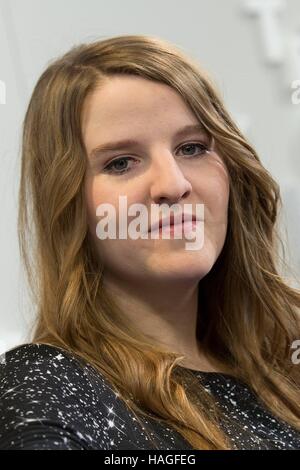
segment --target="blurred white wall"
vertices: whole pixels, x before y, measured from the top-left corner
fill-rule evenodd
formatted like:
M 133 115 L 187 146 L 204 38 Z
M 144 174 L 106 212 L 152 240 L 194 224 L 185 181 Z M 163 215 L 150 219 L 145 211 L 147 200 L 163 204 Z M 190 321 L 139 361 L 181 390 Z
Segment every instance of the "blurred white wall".
M 1 256 L 0 275 L 0 352 L 28 339 L 29 326 L 32 319 L 31 308 L 20 266 L 16 227 L 19 174 L 21 126 L 28 101 L 36 81 L 50 60 L 66 51 L 74 44 L 122 34 L 146 34 L 158 36 L 173 42 L 199 61 L 210 72 L 222 93 L 227 105 L 256 148 L 264 164 L 280 184 L 284 201 L 283 228 L 287 234 L 286 246 L 290 255 L 290 261 L 298 279 L 300 275 L 300 162 L 299 158 L 300 130 L 300 105 L 292 104 L 290 81 L 300 79 L 292 65 L 287 72 L 287 61 L 290 54 L 287 41 L 292 34 L 300 33 L 300 0 L 286 0 L 282 13 L 278 16 L 279 34 L 270 41 L 283 41 L 284 54 L 277 64 L 268 63 L 259 19 L 245 14 L 245 0 L 189 0 L 182 2 L 153 0 L 149 1 L 133 0 L 63 0 L 0 0 L 0 80 L 5 86 L 5 104 L 0 100 L 0 188 L 2 211 L 0 222 L 0 252 Z M 299 65 L 300 46 L 296 53 Z

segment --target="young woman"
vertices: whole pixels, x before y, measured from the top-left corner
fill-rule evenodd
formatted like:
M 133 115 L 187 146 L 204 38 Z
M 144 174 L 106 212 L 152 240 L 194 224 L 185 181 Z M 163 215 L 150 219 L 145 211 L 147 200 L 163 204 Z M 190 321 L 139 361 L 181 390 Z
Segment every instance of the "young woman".
M 289 286 L 278 272 L 278 239 L 276 225 L 280 194 L 278 186 L 228 114 L 215 88 L 200 66 L 173 45 L 154 37 L 134 35 L 116 37 L 77 46 L 49 64 L 35 86 L 24 121 L 19 220 L 20 247 L 37 305 L 37 319 L 30 342 L 8 351 L 1 357 L 0 394 L 0 448 L 93 449 L 300 449 L 300 367 L 292 359 L 292 342 L 300 337 L 300 292 Z M 181 208 L 192 207 L 191 215 L 196 219 L 198 205 L 204 205 L 203 219 L 193 223 L 194 228 L 204 222 L 203 243 L 200 249 L 186 250 L 186 231 L 181 238 L 170 237 L 164 238 L 158 229 L 158 238 L 99 237 L 99 205 L 108 204 L 114 208 L 117 218 L 124 214 L 120 197 L 125 197 L 128 207 L 139 204 L 146 208 L 177 205 Z M 149 235 L 163 216 L 161 212 L 147 227 Z

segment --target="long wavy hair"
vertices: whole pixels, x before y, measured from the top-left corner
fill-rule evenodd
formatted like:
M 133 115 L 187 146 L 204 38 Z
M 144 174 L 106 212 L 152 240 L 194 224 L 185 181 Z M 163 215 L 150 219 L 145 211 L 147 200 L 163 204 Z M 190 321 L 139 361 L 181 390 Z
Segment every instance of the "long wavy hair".
M 169 85 L 178 92 L 213 139 L 228 169 L 230 184 L 227 233 L 222 251 L 210 272 L 199 283 L 199 316 L 197 324 L 197 337 L 204 351 L 226 370 L 249 386 L 263 404 L 275 415 L 300 430 L 299 386 L 300 382 L 299 367 L 291 361 L 291 345 L 296 338 L 300 338 L 300 291 L 289 285 L 283 274 L 279 274 L 279 247 L 283 245 L 277 228 L 278 212 L 281 201 L 279 186 L 262 164 L 258 155 L 243 135 L 226 110 L 216 86 L 194 58 L 188 56 L 184 50 L 157 37 L 140 35 L 123 35 L 74 46 L 63 55 L 51 61 L 36 83 L 23 122 L 21 170 L 18 225 L 20 249 L 37 315 L 31 331 L 32 342 L 54 345 L 72 353 L 103 375 L 138 419 L 150 418 L 174 429 L 195 449 L 232 449 L 232 444 L 221 425 L 222 413 L 213 398 L 189 370 L 177 365 L 183 356 L 155 345 L 132 324 L 103 285 L 104 271 L 92 243 L 88 227 L 84 187 L 87 157 L 82 135 L 82 111 L 86 97 L 108 77 L 118 74 L 132 74 Z

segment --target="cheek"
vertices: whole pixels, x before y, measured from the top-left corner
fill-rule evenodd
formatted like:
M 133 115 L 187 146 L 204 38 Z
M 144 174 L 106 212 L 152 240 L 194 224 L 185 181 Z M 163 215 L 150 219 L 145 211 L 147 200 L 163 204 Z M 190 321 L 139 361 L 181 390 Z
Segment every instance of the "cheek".
M 216 219 L 222 221 L 227 218 L 227 214 L 229 197 L 229 187 L 227 183 L 221 180 L 214 179 L 207 193 L 208 195 L 207 202 L 211 211 Z
M 101 204 L 105 203 L 110 204 L 114 207 L 116 215 L 124 208 L 124 203 L 127 208 L 132 204 L 141 203 L 145 198 L 145 189 L 140 185 L 134 184 L 122 185 L 118 183 L 113 183 L 101 178 L 93 177 L 87 177 L 85 181 L 85 197 L 88 210 L 93 217 L 96 217 L 96 208 Z M 126 196 L 125 204 L 123 197 Z M 119 199 L 122 195 L 122 201 Z
M 86 178 L 85 185 L 85 196 L 88 218 L 88 222 L 90 230 L 95 236 L 96 228 L 101 216 L 97 216 L 96 211 L 100 204 L 110 204 L 114 209 L 117 232 L 119 229 L 119 212 L 125 210 L 127 216 L 127 211 L 131 204 L 141 202 L 142 192 L 139 193 L 136 188 L 125 188 L 121 192 L 119 186 L 115 188 L 112 184 L 94 177 L 95 178 Z M 120 196 L 126 196 L 125 207 L 124 206 L 124 200 L 120 201 Z M 129 216 L 127 220 L 131 220 Z
M 96 178 L 88 177 L 85 182 L 85 199 L 90 220 L 95 222 L 96 218 L 96 211 L 97 207 L 101 204 L 106 203 L 110 204 L 116 207 L 117 197 L 116 195 L 115 197 L 108 184 L 101 182 Z
M 93 238 L 96 238 L 96 228 L 99 218 L 96 214 L 97 208 L 100 204 L 105 203 L 109 203 L 113 204 L 113 201 L 111 199 L 111 195 L 108 189 L 104 184 L 100 184 L 96 177 L 87 177 L 85 183 L 85 199 L 87 211 L 88 223 L 90 231 L 92 234 Z
M 207 174 L 205 180 L 202 181 L 202 186 L 199 186 L 200 190 L 198 197 L 204 204 L 204 216 L 205 244 L 206 248 L 213 251 L 215 257 L 218 257 L 223 247 L 226 236 L 228 225 L 228 213 L 229 191 L 229 186 L 228 179 L 223 177 L 217 172 L 213 172 L 208 176 Z
M 222 223 L 227 220 L 227 216 L 229 197 L 229 181 L 227 175 L 220 171 L 216 171 L 210 170 L 202 173 L 201 178 L 199 179 L 194 187 L 197 187 L 197 193 L 198 199 L 204 203 L 205 219 L 211 223 Z

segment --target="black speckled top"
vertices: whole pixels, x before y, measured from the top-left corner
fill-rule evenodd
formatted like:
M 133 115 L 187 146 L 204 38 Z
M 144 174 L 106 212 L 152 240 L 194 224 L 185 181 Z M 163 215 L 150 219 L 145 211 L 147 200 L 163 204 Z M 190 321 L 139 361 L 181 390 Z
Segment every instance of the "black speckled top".
M 88 365 L 82 366 L 77 359 L 62 349 L 52 346 L 28 343 L 10 350 L 0 356 L 0 449 L 68 449 L 129 450 L 133 449 L 188 450 L 192 449 L 188 442 L 174 430 L 151 419 L 140 418 L 141 424 L 109 385 L 104 377 Z M 213 394 L 224 413 L 224 428 L 231 440 L 234 449 L 300 449 L 300 433 L 265 410 L 247 386 L 230 375 L 214 372 L 193 371 L 202 382 L 208 392 Z

